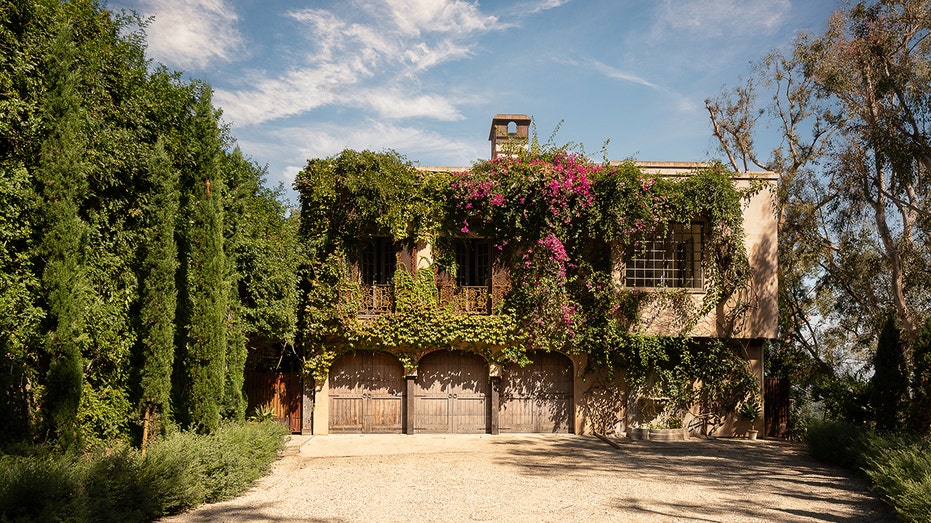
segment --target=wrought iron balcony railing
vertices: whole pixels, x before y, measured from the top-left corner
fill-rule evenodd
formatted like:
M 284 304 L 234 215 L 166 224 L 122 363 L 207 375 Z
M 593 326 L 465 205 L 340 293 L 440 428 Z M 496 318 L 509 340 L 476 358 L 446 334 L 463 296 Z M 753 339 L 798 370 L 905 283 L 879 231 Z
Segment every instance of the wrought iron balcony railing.
M 491 314 L 492 306 L 492 295 L 489 286 L 445 286 L 440 289 L 440 306 L 449 306 L 454 313 L 461 314 L 469 314 L 486 315 Z
M 490 286 L 466 286 L 440 285 L 438 292 L 438 306 L 443 307 L 448 307 L 450 311 L 456 314 L 485 315 L 492 314 L 494 304 L 500 301 L 506 291 L 506 287 L 492 289 Z M 343 300 L 349 300 L 349 304 L 358 301 L 357 313 L 359 317 L 372 317 L 395 312 L 395 300 L 393 284 L 358 284 L 358 293 L 350 291 L 343 296 Z
M 394 308 L 394 297 L 393 286 L 388 284 L 374 284 L 368 285 L 362 284 L 360 287 L 360 293 L 359 316 L 373 316 L 392 312 Z

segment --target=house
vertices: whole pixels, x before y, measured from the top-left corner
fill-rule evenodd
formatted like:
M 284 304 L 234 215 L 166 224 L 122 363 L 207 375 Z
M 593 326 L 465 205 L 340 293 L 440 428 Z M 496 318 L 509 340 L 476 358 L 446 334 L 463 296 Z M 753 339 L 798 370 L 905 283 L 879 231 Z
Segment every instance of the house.
M 769 189 L 777 181 L 772 173 L 742 173 L 725 177 L 731 196 L 741 194 L 736 220 L 725 226 L 697 216 L 652 225 L 643 219 L 615 220 L 611 230 L 580 239 L 541 234 L 536 243 L 476 233 L 480 221 L 487 232 L 499 226 L 489 217 L 507 207 L 518 228 L 534 217 L 520 211 L 524 196 L 507 203 L 492 188 L 495 178 L 454 178 L 470 168 L 418 167 L 424 183 L 453 175 L 453 187 L 486 210 L 470 214 L 473 201 L 439 202 L 462 220 L 460 230 L 435 235 L 432 242 L 401 229 L 402 240 L 382 232 L 397 225 L 382 225 L 378 235 L 355 229 L 355 214 L 306 228 L 338 227 L 347 248 L 333 251 L 342 257 L 330 272 L 339 274 L 338 289 L 305 322 L 316 337 L 307 350 L 315 378 L 306 377 L 302 405 L 302 432 L 310 434 L 347 433 L 459 433 L 628 431 L 638 423 L 647 423 L 669 399 L 657 394 L 633 397 L 633 369 L 610 372 L 594 364 L 616 347 L 597 353 L 577 348 L 585 340 L 575 332 L 580 321 L 599 321 L 604 318 L 577 304 L 580 295 L 597 295 L 593 281 L 608 288 L 615 302 L 603 332 L 621 327 L 634 331 L 639 340 L 723 340 L 756 379 L 752 396 L 761 397 L 764 343 L 777 335 L 776 219 Z M 682 162 L 613 162 L 604 168 L 635 173 L 636 187 L 624 186 L 629 198 L 649 197 L 655 213 L 666 212 L 673 205 L 653 187 L 693 179 L 700 170 L 716 170 L 713 164 Z M 625 212 L 598 208 L 585 176 L 552 180 L 552 214 L 565 213 L 565 218 L 542 217 L 565 237 L 572 221 Z M 528 147 L 530 118 L 516 113 L 495 115 L 489 137 L 494 165 L 520 165 L 521 151 Z M 733 436 L 751 428 L 762 430 L 762 419 L 742 423 L 732 411 L 700 429 Z M 750 272 L 726 273 L 723 259 L 744 259 Z M 535 256 L 558 265 L 540 268 L 533 280 L 515 270 L 537 270 Z M 552 296 L 538 294 L 530 280 L 557 287 Z M 404 197 L 404 182 L 383 189 L 392 198 Z M 738 247 L 731 253 L 722 237 L 733 231 Z M 319 200 L 345 206 L 341 196 L 328 193 Z M 691 408 L 679 413 L 693 422 L 703 414 Z M 643 373 L 639 391 L 657 379 L 654 374 Z M 370 159 L 353 158 L 354 164 L 373 170 Z M 569 260 L 563 251 L 571 242 L 577 259 Z M 403 204 L 406 213 L 417 213 L 415 201 Z M 633 313 L 624 317 L 623 304 L 633 304 Z M 544 332 L 565 340 L 559 347 Z M 565 290 L 581 281 L 590 288 Z M 307 191 L 323 191 L 318 184 L 307 184 Z M 513 325 L 519 321 L 536 320 L 536 325 Z M 568 163 L 555 168 L 561 173 L 573 167 Z M 622 232 L 616 223 L 631 223 Z

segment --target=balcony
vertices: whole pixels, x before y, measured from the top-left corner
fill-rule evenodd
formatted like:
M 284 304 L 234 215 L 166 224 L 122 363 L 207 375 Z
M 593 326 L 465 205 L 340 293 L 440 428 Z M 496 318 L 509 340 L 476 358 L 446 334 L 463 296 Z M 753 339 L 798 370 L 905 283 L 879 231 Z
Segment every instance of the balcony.
M 360 317 L 371 317 L 392 312 L 394 309 L 394 297 L 393 286 L 389 284 L 374 284 L 368 285 L 362 284 L 360 287 L 360 300 L 358 312 Z
M 440 287 L 439 296 L 439 305 L 442 307 L 449 307 L 452 312 L 458 314 L 483 315 L 487 315 L 491 314 L 492 308 L 492 294 L 489 286 L 458 286 L 446 285 Z

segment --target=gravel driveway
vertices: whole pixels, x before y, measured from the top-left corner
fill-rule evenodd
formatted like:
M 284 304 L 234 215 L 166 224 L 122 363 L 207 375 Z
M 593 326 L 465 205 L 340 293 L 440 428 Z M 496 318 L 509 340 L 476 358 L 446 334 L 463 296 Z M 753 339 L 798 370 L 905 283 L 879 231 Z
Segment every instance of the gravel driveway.
M 869 492 L 866 482 L 840 469 L 813 462 L 799 445 L 773 441 L 697 440 L 682 442 L 617 441 L 618 449 L 592 436 L 527 435 L 329 435 L 295 440 L 300 453 L 276 461 L 272 473 L 241 497 L 164 520 L 173 522 L 240 521 L 303 521 L 307 522 L 418 521 L 741 521 L 894 521 L 891 512 Z

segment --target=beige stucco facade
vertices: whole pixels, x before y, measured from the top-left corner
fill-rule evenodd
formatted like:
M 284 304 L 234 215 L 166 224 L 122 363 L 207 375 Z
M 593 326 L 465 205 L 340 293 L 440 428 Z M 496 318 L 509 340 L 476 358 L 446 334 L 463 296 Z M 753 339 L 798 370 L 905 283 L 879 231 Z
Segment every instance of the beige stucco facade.
M 775 338 L 777 333 L 777 227 L 773 193 L 777 179 L 772 173 L 744 173 L 734 178 L 738 189 L 758 188 L 743 204 L 744 244 L 752 271 L 751 280 L 741 292 L 726 304 L 713 310 L 699 320 L 686 334 L 693 337 L 708 338 L 725 337 L 732 341 L 732 347 L 747 359 L 755 376 L 763 383 L 763 345 L 765 340 Z M 586 355 L 565 356 L 570 361 L 572 374 L 570 428 L 575 433 L 608 432 L 625 432 L 633 422 L 625 410 L 627 392 L 622 371 L 609 380 L 603 373 L 588 373 Z M 304 398 L 305 432 L 321 435 L 330 433 L 331 391 L 329 380 L 307 385 Z M 707 164 L 684 162 L 636 162 L 643 172 L 663 177 L 684 177 Z M 682 330 L 666 317 L 661 308 L 653 312 L 648 307 L 641 313 L 640 332 L 652 334 L 682 334 Z M 400 414 L 406 417 L 402 424 L 408 433 L 414 433 L 413 410 L 415 373 L 403 376 L 405 400 Z M 491 397 L 488 409 L 498 409 L 502 368 L 485 362 Z M 742 435 L 749 429 L 763 430 L 763 420 L 759 417 L 752 428 L 732 415 L 718 430 L 717 435 Z M 432 247 L 428 245 L 417 245 L 415 264 L 417 268 L 429 267 L 433 261 Z M 699 289 L 689 291 L 689 297 L 697 306 L 705 296 Z M 496 433 L 498 416 L 496 412 L 489 415 L 489 432 Z M 424 170 L 455 172 L 466 168 L 444 167 L 420 167 Z

